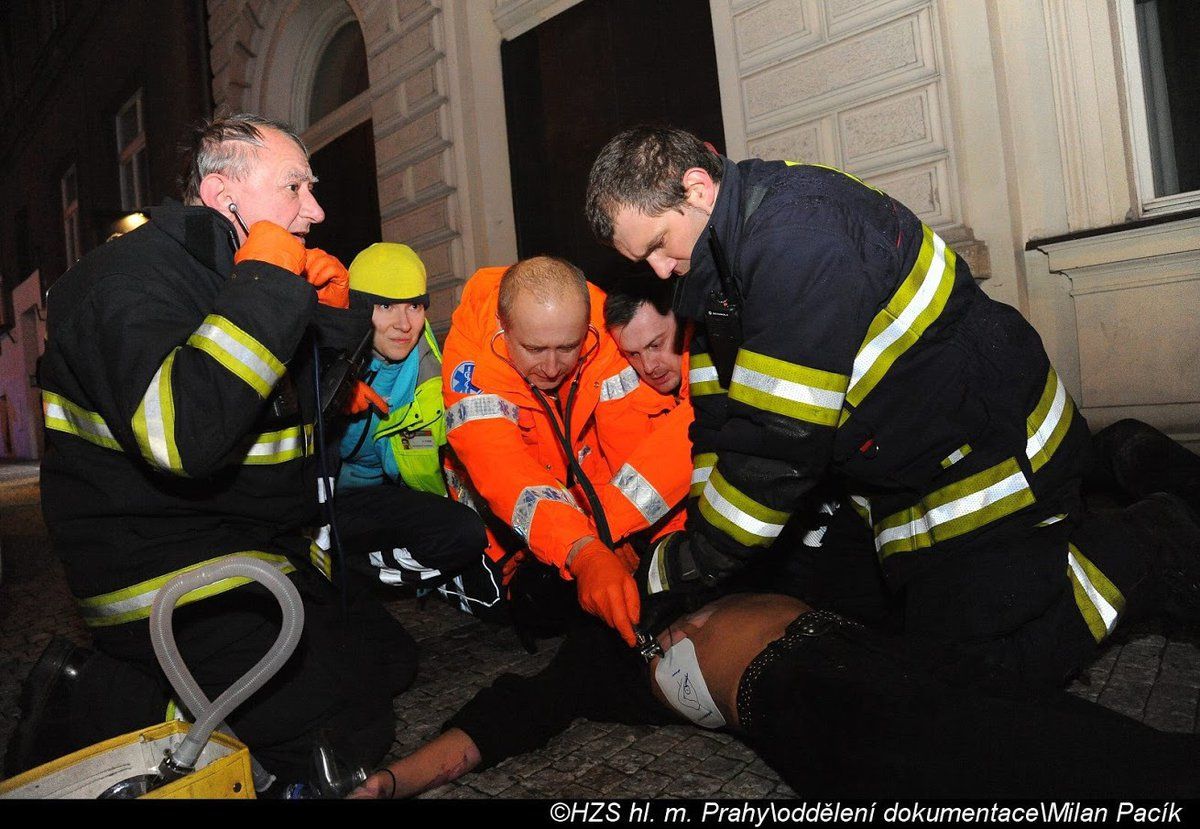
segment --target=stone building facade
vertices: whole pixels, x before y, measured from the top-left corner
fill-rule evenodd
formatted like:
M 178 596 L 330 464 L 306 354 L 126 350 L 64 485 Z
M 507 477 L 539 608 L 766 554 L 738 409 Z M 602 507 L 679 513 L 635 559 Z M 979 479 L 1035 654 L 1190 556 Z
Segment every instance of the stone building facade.
M 726 146 L 731 157 L 780 157 L 838 165 L 899 197 L 968 257 L 988 294 L 1018 307 L 1039 329 L 1064 379 L 1095 427 L 1125 416 L 1141 416 L 1196 447 L 1200 439 L 1200 342 L 1194 320 L 1200 307 L 1200 193 L 1157 199 L 1144 173 L 1146 150 L 1134 0 L 709 0 Z M 255 109 L 299 122 L 315 147 L 369 116 L 373 120 L 383 238 L 407 242 L 419 250 L 430 268 L 435 320 L 443 329 L 463 280 L 478 266 L 512 261 L 516 254 L 500 46 L 578 4 L 574 0 L 209 0 L 214 99 L 219 106 Z M 369 90 L 314 125 L 297 109 L 323 38 L 351 18 L 361 27 L 370 77 Z

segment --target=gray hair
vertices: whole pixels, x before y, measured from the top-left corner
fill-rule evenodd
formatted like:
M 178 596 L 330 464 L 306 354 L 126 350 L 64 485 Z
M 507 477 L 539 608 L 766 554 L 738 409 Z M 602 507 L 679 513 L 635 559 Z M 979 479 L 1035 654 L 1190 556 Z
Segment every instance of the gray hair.
M 237 180 L 243 179 L 249 171 L 250 164 L 257 156 L 257 149 L 263 146 L 263 129 L 271 129 L 281 132 L 296 143 L 307 158 L 309 154 L 303 142 L 292 126 L 286 123 L 249 113 L 240 113 L 205 121 L 194 129 L 184 151 L 184 173 L 182 177 L 182 192 L 184 204 L 201 204 L 200 184 L 208 174 L 221 173 Z

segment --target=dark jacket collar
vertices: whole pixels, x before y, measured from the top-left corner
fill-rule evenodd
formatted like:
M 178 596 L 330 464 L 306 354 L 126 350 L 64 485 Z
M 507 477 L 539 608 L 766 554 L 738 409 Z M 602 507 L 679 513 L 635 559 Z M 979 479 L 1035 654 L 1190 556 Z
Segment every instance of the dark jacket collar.
M 151 221 L 160 229 L 186 249 L 190 255 L 207 267 L 224 277 L 231 273 L 233 266 L 233 256 L 236 249 L 236 234 L 232 224 L 217 212 L 209 207 L 184 205 L 172 199 L 167 199 L 163 204 L 148 211 Z
M 702 319 L 708 294 L 720 288 L 720 281 L 710 248 L 709 234 L 716 231 L 731 264 L 736 263 L 738 246 L 740 241 L 740 220 L 743 188 L 742 173 L 738 166 L 728 158 L 722 157 L 724 164 L 723 176 L 710 218 L 709 227 L 698 238 L 691 253 L 689 272 L 679 280 L 673 303 L 676 313 L 690 319 Z

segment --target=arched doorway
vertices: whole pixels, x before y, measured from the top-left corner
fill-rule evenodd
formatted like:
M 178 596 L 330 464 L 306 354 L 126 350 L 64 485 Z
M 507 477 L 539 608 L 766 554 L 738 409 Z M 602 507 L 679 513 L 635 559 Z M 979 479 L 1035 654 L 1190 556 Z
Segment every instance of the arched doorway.
M 380 239 L 381 230 L 367 57 L 358 5 L 340 0 L 294 0 L 265 7 L 259 36 L 244 35 L 255 57 L 249 69 L 253 81 L 238 105 L 287 121 L 295 127 L 310 150 L 312 167 L 319 179 L 317 196 L 327 215 L 324 223 L 313 228 L 308 243 L 326 250 L 348 263 L 360 249 Z
M 311 165 L 320 180 L 316 194 L 326 213 L 326 220 L 310 232 L 309 244 L 326 250 L 348 264 L 358 252 L 381 237 L 374 136 L 369 112 L 369 107 L 358 105 L 367 100 L 369 87 L 366 53 L 360 25 L 347 7 L 348 17 L 332 25 L 326 41 L 311 64 L 313 69 L 307 95 L 304 136 L 307 141 L 321 142 L 312 152 Z

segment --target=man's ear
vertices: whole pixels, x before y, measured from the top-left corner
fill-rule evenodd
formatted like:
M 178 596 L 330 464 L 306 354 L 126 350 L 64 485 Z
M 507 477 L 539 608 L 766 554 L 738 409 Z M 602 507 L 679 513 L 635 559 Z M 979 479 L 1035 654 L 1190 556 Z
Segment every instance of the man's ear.
M 687 195 L 687 204 L 710 212 L 716 197 L 716 186 L 708 172 L 701 167 L 693 167 L 685 171 L 681 177 L 681 183 Z
M 199 189 L 201 202 L 206 206 L 218 211 L 224 215 L 228 214 L 228 203 L 234 200 L 229 193 L 226 178 L 218 173 L 210 173 L 201 180 Z

